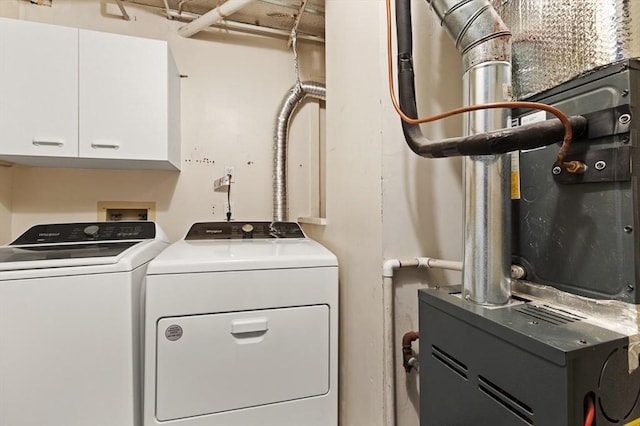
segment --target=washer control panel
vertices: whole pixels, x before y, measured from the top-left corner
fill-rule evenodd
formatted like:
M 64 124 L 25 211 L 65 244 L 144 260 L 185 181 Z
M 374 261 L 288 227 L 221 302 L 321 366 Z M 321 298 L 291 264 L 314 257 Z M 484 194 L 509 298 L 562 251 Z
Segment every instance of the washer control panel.
M 191 227 L 184 240 L 202 240 L 235 239 L 259 239 L 306 238 L 299 224 L 292 222 L 206 222 L 202 223 L 196 223 Z
M 155 223 L 143 221 L 123 221 L 121 222 L 103 222 L 81 223 L 51 224 L 36 225 L 29 229 L 14 241 L 10 245 L 22 245 L 79 242 L 108 241 L 130 240 L 153 239 L 156 235 L 156 228 Z

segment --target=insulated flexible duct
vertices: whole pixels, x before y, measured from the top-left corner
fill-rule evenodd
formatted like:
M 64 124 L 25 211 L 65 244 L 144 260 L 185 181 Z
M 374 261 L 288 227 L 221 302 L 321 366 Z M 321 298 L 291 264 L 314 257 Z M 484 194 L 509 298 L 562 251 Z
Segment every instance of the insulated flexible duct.
M 524 99 L 603 66 L 628 58 L 640 57 L 640 3 L 636 0 L 573 0 L 569 1 L 489 0 L 513 34 L 513 56 L 514 94 L 517 99 Z
M 286 221 L 288 217 L 287 192 L 287 151 L 289 123 L 294 111 L 304 98 L 309 97 L 325 100 L 326 94 L 326 88 L 324 84 L 310 81 L 297 82 L 288 92 L 282 101 L 275 123 L 274 150 L 273 196 L 273 221 Z

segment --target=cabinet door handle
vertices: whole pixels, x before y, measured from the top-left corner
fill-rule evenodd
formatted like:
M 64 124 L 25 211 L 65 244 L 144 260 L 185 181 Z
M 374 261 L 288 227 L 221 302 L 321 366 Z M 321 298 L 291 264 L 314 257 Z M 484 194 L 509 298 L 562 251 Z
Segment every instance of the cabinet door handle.
M 36 146 L 47 146 L 58 147 L 60 148 L 64 146 L 64 142 L 60 141 L 52 140 L 46 140 L 34 139 L 33 141 L 32 139 L 32 144 Z
M 93 142 L 95 143 L 91 143 L 91 147 L 95 149 L 109 149 L 118 150 L 121 146 L 117 143 L 105 143 Z

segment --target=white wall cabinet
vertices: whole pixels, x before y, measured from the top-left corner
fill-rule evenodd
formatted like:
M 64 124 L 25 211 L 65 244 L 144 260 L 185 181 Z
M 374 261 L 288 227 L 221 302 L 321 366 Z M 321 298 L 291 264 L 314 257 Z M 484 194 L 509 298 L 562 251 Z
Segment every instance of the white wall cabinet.
M 0 19 L 0 154 L 13 155 L 59 157 L 75 157 L 78 151 L 78 30 L 70 28 L 9 19 Z
M 51 167 L 121 168 L 180 170 L 180 98 L 179 75 L 166 42 L 162 41 L 0 18 L 0 145 L 0 159 L 20 164 Z

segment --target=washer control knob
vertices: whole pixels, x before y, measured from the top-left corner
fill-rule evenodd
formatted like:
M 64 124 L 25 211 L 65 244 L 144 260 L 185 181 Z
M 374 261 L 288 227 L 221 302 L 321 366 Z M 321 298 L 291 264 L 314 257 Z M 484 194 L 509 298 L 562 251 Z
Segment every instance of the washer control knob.
M 90 225 L 86 227 L 85 227 L 83 231 L 86 236 L 93 237 L 97 236 L 97 235 L 99 231 L 99 226 L 95 225 Z
M 252 238 L 253 235 L 252 234 L 254 229 L 253 225 L 249 224 L 244 224 L 241 229 L 242 229 L 243 234 L 243 238 Z

